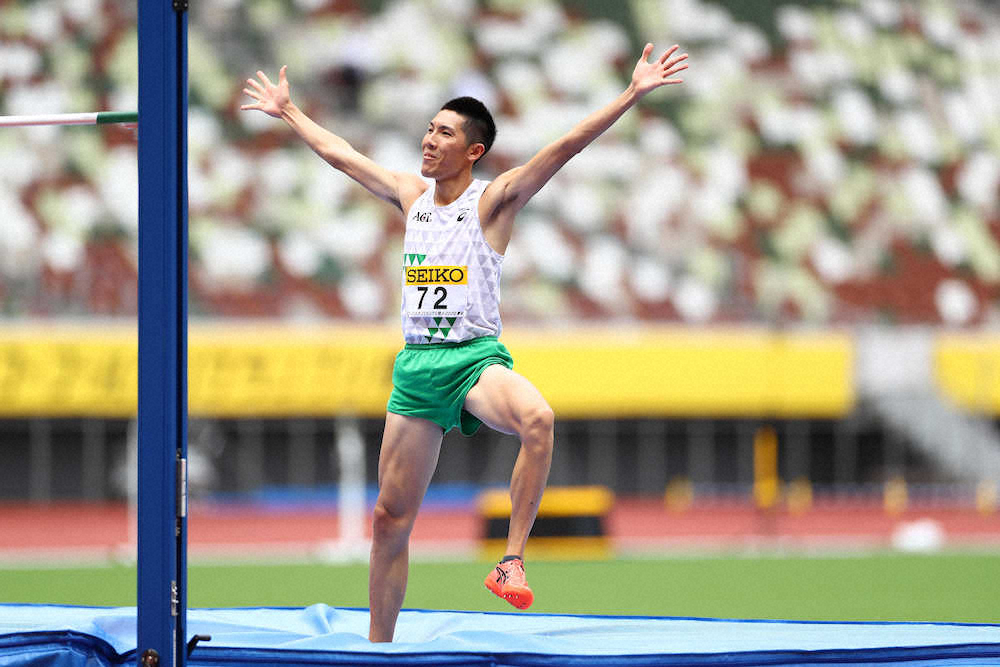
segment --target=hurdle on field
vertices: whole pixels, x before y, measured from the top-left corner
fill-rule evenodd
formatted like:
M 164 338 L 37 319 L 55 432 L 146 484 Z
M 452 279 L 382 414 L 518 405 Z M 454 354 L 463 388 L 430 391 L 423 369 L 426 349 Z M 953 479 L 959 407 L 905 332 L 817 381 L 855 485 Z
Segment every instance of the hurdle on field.
M 16 127 L 66 125 L 95 125 L 129 123 L 138 123 L 138 112 L 132 111 L 110 111 L 108 112 L 95 112 L 52 114 L 0 116 L 0 127 Z

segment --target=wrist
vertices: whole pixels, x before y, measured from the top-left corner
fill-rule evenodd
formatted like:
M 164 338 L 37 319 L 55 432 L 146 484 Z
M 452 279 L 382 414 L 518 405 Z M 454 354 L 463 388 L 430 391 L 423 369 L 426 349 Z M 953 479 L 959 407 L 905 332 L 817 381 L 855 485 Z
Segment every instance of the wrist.
M 629 86 L 625 90 L 622 95 L 629 106 L 633 105 L 641 99 L 642 95 L 637 88 L 634 82 L 630 82 Z
M 291 123 L 294 117 L 298 115 L 300 111 L 296 105 L 290 100 L 288 102 L 281 106 L 279 113 L 282 120 Z

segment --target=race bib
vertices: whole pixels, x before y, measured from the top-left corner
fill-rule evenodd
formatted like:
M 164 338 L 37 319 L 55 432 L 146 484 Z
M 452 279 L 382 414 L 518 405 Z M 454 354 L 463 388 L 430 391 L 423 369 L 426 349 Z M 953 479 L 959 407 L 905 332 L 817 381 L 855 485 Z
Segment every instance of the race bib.
M 411 266 L 405 268 L 404 294 L 406 314 L 411 317 L 459 317 L 464 315 L 467 306 L 468 294 L 468 266 Z

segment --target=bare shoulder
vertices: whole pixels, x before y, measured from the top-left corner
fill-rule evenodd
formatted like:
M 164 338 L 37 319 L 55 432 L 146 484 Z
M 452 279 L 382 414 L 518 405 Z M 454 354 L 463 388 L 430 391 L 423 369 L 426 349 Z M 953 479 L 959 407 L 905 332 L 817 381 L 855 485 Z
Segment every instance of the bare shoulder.
M 511 238 L 515 218 L 523 203 L 518 199 L 516 183 L 517 175 L 524 167 L 517 167 L 502 174 L 489 184 L 484 192 L 479 204 L 480 223 L 487 242 L 497 253 L 504 254 Z
M 426 191 L 429 186 L 423 179 L 415 174 L 400 172 L 396 174 L 397 182 L 397 190 L 399 198 L 400 206 L 404 214 L 408 212 L 413 203 Z
M 504 208 L 511 194 L 511 186 L 522 167 L 516 167 L 497 176 L 484 190 L 479 206 L 480 219 L 485 222 L 491 220 L 499 210 Z

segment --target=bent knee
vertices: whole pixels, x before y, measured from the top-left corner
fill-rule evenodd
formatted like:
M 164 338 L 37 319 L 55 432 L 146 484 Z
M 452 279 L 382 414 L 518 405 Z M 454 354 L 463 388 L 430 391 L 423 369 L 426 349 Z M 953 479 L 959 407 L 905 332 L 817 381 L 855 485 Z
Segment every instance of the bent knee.
M 538 440 L 543 442 L 547 442 L 549 447 L 551 447 L 552 434 L 554 427 L 554 413 L 550 406 L 543 401 L 526 412 L 522 420 L 522 429 L 521 433 L 522 439 Z

